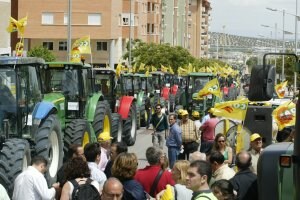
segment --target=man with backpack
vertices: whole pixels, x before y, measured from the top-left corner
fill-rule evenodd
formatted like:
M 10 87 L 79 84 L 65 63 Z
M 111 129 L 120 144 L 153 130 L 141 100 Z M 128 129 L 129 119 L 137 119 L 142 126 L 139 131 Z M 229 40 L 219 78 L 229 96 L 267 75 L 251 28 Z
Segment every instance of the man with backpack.
M 159 104 L 158 103 L 155 107 L 155 113 L 152 115 L 150 123 L 153 125 L 154 132 L 153 133 L 152 140 L 153 146 L 158 147 L 161 149 L 163 149 L 163 145 L 165 144 L 165 139 L 167 135 L 168 127 L 169 127 L 168 122 L 167 116 L 160 110 L 162 110 L 162 106 Z
M 91 172 L 91 179 L 92 179 L 98 182 L 100 186 L 100 188 L 102 188 L 107 178 L 103 171 L 101 171 L 98 167 L 99 161 L 100 163 L 101 155 L 100 144 L 98 143 L 88 143 L 84 148 L 84 154 L 86 158 L 88 165 L 89 168 Z

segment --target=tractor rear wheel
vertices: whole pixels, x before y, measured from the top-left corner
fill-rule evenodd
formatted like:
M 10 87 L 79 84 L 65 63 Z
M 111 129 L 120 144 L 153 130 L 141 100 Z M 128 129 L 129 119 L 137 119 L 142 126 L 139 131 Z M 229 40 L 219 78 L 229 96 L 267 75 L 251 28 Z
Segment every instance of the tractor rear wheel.
M 76 119 L 69 123 L 65 131 L 64 144 L 64 148 L 65 154 L 66 156 L 70 145 L 73 144 L 79 144 L 83 146 L 83 147 L 87 144 L 91 142 L 91 132 L 90 127 L 87 120 L 81 119 Z
M 15 178 L 30 165 L 31 159 L 31 154 L 29 144 L 27 140 L 19 139 L 15 138 L 13 139 L 9 139 L 3 144 L 3 148 L 0 152 L 0 183 L 7 189 L 9 196 L 12 196 Z
M 137 130 L 139 130 L 141 126 L 141 119 L 140 106 L 136 105 L 136 111 L 137 125 Z
M 49 186 L 56 182 L 56 177 L 58 169 L 62 166 L 63 158 L 63 138 L 59 121 L 55 115 L 51 115 L 46 119 L 45 119 L 38 129 L 36 134 L 35 137 L 35 149 L 36 155 L 38 155 L 42 156 L 48 160 L 48 169 L 46 174 L 46 178 L 48 182 Z
M 113 142 L 121 142 L 122 140 L 123 127 L 121 115 L 120 115 L 117 113 L 112 113 L 112 132 Z
M 109 104 L 108 105 L 107 101 L 100 101 L 102 102 L 98 102 L 97 105 L 95 113 L 94 120 L 92 124 L 93 128 L 94 128 L 95 134 L 98 140 L 101 134 L 108 134 L 110 137 L 111 135 L 112 126 L 111 121 L 111 112 Z
M 140 108 L 140 115 L 141 117 L 140 122 L 142 127 L 146 127 L 147 125 L 148 117 L 149 117 L 146 111 L 145 103 L 146 99 L 144 97 Z
M 136 111 L 136 107 L 135 103 L 132 103 L 131 107 L 129 111 L 128 116 L 124 123 L 123 129 L 124 135 L 124 140 L 128 146 L 130 146 L 134 145 L 135 141 L 136 141 L 137 127 Z

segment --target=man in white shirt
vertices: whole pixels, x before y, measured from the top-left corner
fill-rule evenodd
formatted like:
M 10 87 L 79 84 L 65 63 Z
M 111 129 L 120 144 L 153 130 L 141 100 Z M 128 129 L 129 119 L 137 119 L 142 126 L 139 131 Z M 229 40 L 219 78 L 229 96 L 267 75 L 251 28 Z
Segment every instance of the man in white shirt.
M 98 182 L 100 186 L 100 188 L 103 188 L 104 183 L 106 180 L 107 179 L 106 176 L 103 171 L 101 171 L 98 167 L 101 157 L 101 153 L 100 146 L 98 143 L 88 143 L 84 148 L 84 154 L 88 163 L 89 168 L 91 171 L 91 179 L 92 179 Z
M 48 188 L 47 182 L 44 176 L 44 174 L 47 170 L 47 161 L 44 157 L 40 156 L 36 156 L 32 161 L 32 166 L 29 166 L 27 169 L 17 176 L 14 183 L 13 200 L 40 200 L 38 199 L 49 200 L 54 199 L 56 193 L 56 189 L 60 188 L 59 187 L 59 183 L 54 183 L 51 188 Z
M 10 200 L 10 199 L 5 188 L 0 184 L 0 200 Z
M 212 152 L 209 158 L 210 164 L 211 162 L 212 170 L 213 174 L 212 175 L 212 179 L 213 177 L 215 182 L 216 181 L 223 179 L 229 180 L 234 177 L 235 173 L 235 171 L 231 168 L 227 165 L 229 164 L 224 163 L 224 157 L 222 153 L 218 151 L 213 151 L 215 152 Z

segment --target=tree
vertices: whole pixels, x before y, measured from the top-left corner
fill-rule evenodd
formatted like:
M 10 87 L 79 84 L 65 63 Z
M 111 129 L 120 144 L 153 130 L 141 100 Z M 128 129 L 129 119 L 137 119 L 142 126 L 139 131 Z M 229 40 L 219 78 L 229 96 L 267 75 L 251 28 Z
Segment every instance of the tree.
M 132 44 L 132 49 L 131 53 L 132 57 L 132 61 L 133 65 L 134 63 L 138 66 L 142 63 L 143 63 L 147 66 L 151 66 L 160 67 L 160 65 L 169 66 L 171 66 L 175 72 L 180 66 L 184 66 L 194 62 L 195 58 L 185 49 L 183 47 L 177 46 L 173 47 L 168 44 L 161 44 L 149 43 L 149 44 L 139 41 L 134 41 Z M 128 52 L 126 52 L 123 57 L 124 59 L 128 59 Z
M 47 62 L 51 62 L 56 60 L 56 59 L 53 53 L 47 49 L 42 46 L 37 46 L 28 51 L 27 55 L 30 57 L 38 57 L 42 58 Z
M 258 57 L 251 57 L 246 61 L 246 65 L 248 65 L 248 68 L 250 72 L 252 68 L 252 67 L 258 65 Z

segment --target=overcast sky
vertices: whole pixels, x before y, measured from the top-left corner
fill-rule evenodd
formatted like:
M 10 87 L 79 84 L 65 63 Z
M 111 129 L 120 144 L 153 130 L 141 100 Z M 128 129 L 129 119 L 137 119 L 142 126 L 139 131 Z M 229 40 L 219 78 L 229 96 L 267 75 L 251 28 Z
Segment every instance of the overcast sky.
M 296 14 L 296 0 L 210 0 L 212 9 L 211 14 L 210 31 L 218 32 L 239 35 L 244 36 L 261 37 L 257 35 L 262 35 L 265 37 L 271 37 L 271 30 L 272 32 L 272 38 L 275 39 L 275 23 L 277 23 L 278 31 L 277 38 L 282 39 L 283 18 L 283 12 L 273 12 L 265 8 L 268 7 L 275 9 L 282 10 L 284 9 L 287 13 Z M 287 14 L 285 16 L 285 31 L 295 32 L 295 17 Z M 274 28 L 266 28 L 261 26 L 261 24 L 272 26 Z M 300 0 L 298 2 L 298 17 L 300 14 Z M 293 38 L 296 36 L 290 35 L 285 35 L 285 38 Z M 300 21 L 298 24 L 298 34 L 300 31 Z

